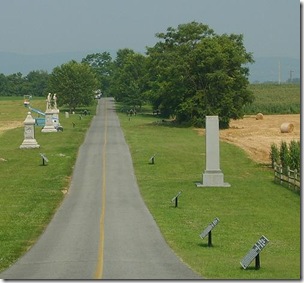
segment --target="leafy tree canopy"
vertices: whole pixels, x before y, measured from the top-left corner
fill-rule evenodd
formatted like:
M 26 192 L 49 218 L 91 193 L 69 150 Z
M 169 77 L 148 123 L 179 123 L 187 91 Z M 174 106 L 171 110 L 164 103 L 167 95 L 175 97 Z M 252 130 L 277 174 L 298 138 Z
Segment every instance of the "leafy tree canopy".
M 252 54 L 246 52 L 243 43 L 243 35 L 218 35 L 206 25 L 195 22 L 190 23 L 179 25 L 177 29 L 168 28 L 166 33 L 159 33 L 155 35 L 161 40 L 153 47 L 147 48 L 149 71 L 150 69 L 150 97 L 155 108 L 159 108 L 164 116 L 176 116 L 177 122 L 192 124 L 198 126 L 204 125 L 206 115 L 218 115 L 220 120 L 220 126 L 224 128 L 228 127 L 230 119 L 237 119 L 243 117 L 243 105 L 253 102 L 253 94 L 247 89 L 249 70 L 244 65 L 253 62 Z
M 94 92 L 98 86 L 98 81 L 94 72 L 88 64 L 79 63 L 73 60 L 69 62 L 58 67 L 54 68 L 49 80 L 49 88 L 50 92 L 57 94 L 58 98 L 58 106 L 66 105 L 70 108 L 70 112 L 78 107 L 83 106 L 87 106 L 92 104 L 94 99 Z
M 5 76 L 4 74 L 0 74 L 0 96 L 21 96 L 26 95 L 39 96 L 43 96 L 46 94 L 46 90 L 48 83 L 48 79 L 49 75 L 46 71 L 39 70 L 35 71 L 31 71 L 24 78 L 20 72 L 12 74 Z
M 82 63 L 86 63 L 89 64 L 94 71 L 95 72 L 100 84 L 99 88 L 100 88 L 103 93 L 107 93 L 108 90 L 110 85 L 110 77 L 112 74 L 112 69 L 113 65 L 112 58 L 109 52 L 102 52 L 104 53 L 99 53 L 89 54 L 84 58 L 82 59 Z
M 145 100 L 146 78 L 147 71 L 146 68 L 146 59 L 144 55 L 137 53 L 130 49 L 121 49 L 118 50 L 116 59 L 114 60 L 113 69 L 113 74 L 112 74 L 110 90 L 111 95 L 115 97 L 117 101 L 121 101 L 125 104 L 133 108 L 137 107 L 141 107 Z

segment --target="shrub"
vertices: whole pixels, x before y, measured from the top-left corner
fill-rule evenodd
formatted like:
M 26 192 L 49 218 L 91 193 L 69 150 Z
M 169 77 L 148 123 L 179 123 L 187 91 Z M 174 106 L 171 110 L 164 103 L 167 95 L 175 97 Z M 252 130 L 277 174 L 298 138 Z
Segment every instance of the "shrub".
M 279 164 L 280 160 L 280 152 L 276 144 L 274 142 L 272 145 L 271 143 L 271 147 L 270 156 L 272 168 L 274 168 L 274 163 Z
M 275 143 L 271 144 L 270 154 L 270 158 L 272 167 L 273 169 L 275 163 L 280 164 L 282 165 L 284 174 L 287 174 L 287 168 L 288 166 L 291 170 L 295 170 L 300 171 L 300 165 L 301 161 L 300 150 L 301 150 L 299 141 L 292 140 L 289 144 L 289 145 L 284 141 L 282 141 L 280 145 L 280 150 Z
M 292 140 L 289 145 L 289 164 L 290 168 L 295 169 L 298 171 L 300 170 L 300 164 L 301 160 L 300 155 L 300 142 L 298 141 Z

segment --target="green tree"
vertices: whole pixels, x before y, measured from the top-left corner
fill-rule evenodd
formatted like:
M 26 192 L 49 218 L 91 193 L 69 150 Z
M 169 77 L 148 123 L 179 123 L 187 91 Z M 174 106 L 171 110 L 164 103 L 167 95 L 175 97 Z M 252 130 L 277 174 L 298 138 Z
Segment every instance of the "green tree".
M 21 96 L 25 94 L 26 89 L 24 86 L 24 78 L 22 77 L 22 73 L 18 72 L 7 76 L 6 79 L 6 87 L 7 85 L 6 92 L 5 90 L 7 96 Z
M 8 81 L 6 77 L 2 72 L 0 75 L 0 96 L 6 96 L 7 94 L 8 85 Z
M 145 101 L 146 79 L 146 58 L 144 55 L 137 53 L 130 49 L 121 49 L 117 52 L 117 56 L 114 62 L 113 67 L 113 71 L 110 90 L 111 95 L 114 96 L 117 101 L 121 101 L 125 104 L 130 106 L 134 108 L 143 106 L 142 105 Z
M 102 52 L 104 53 L 99 53 L 89 54 L 84 58 L 82 59 L 82 63 L 86 63 L 89 64 L 96 74 L 98 79 L 100 83 L 99 87 L 104 94 L 107 94 L 110 84 L 110 78 L 112 74 L 112 69 L 113 65 L 112 58 L 109 52 Z
M 50 76 L 49 85 L 49 91 L 58 95 L 58 106 L 68 105 L 70 112 L 73 110 L 75 111 L 76 107 L 92 105 L 94 98 L 94 92 L 98 86 L 98 81 L 94 72 L 88 64 L 79 63 L 73 60 L 69 62 L 55 68 Z
M 29 94 L 35 96 L 46 96 L 49 77 L 49 74 L 45 71 L 39 70 L 37 71 L 33 71 L 29 72 L 27 76 L 25 78 L 25 82 L 24 82 L 27 89 L 27 94 Z
M 155 36 L 161 40 L 147 50 L 150 74 L 150 98 L 155 108 L 159 108 L 164 116 L 175 116 L 178 123 L 189 123 L 199 126 L 204 125 L 206 115 L 218 115 L 221 128 L 228 128 L 230 119 L 238 119 L 244 117 L 243 106 L 253 101 L 253 95 L 247 88 L 249 84 L 248 78 L 249 70 L 245 65 L 253 62 L 252 55 L 245 50 L 242 35 L 230 34 L 217 35 L 206 25 L 195 22 L 179 25 L 177 29 L 171 27 L 167 29 L 167 33 L 159 33 Z

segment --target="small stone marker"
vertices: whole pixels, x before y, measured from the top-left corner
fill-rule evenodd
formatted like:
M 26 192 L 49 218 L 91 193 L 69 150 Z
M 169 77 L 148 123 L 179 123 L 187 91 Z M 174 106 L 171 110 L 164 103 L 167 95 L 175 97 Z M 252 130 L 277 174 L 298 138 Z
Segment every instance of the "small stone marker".
M 206 169 L 203 175 L 203 184 L 197 183 L 197 187 L 230 187 L 230 184 L 224 182 L 224 175 L 220 168 L 220 159 L 219 136 L 219 121 L 218 116 L 206 116 Z
M 245 270 L 255 258 L 256 260 L 255 264 L 255 268 L 256 270 L 260 269 L 260 259 L 259 255 L 260 253 L 268 243 L 269 241 L 263 234 L 262 237 L 256 242 L 252 248 L 248 253 L 242 260 L 240 263 Z
M 28 112 L 28 114 L 25 120 L 24 121 L 24 138 L 23 142 L 20 146 L 21 150 L 22 149 L 39 148 L 40 146 L 37 142 L 35 138 L 35 119 L 32 118 L 31 113 L 32 112 Z
M 180 191 L 176 196 L 172 198 L 171 202 L 175 202 L 175 207 L 178 207 L 178 198 L 181 194 L 183 192 Z
M 208 246 L 211 247 L 212 245 L 212 236 L 211 232 L 212 230 L 219 222 L 220 221 L 218 217 L 216 217 L 204 230 L 200 235 L 200 236 L 203 240 L 208 234 Z

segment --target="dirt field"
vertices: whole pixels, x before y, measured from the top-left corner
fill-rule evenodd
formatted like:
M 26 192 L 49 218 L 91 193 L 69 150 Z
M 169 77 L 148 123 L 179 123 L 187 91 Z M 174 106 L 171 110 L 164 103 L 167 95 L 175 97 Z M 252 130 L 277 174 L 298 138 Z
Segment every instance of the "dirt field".
M 300 114 L 295 115 L 264 115 L 263 120 L 256 120 L 256 116 L 246 116 L 243 120 L 230 121 L 230 128 L 225 130 L 220 130 L 220 136 L 221 140 L 234 144 L 244 149 L 252 159 L 260 163 L 270 163 L 269 155 L 271 143 L 276 143 L 279 147 L 282 140 L 288 142 L 292 140 L 300 140 Z M 291 123 L 295 126 L 291 133 L 281 133 L 280 128 L 281 124 L 287 122 Z M 205 130 L 200 130 L 199 133 L 203 134 Z

